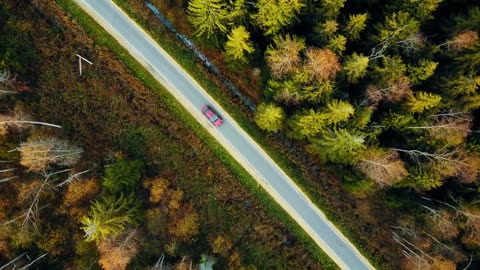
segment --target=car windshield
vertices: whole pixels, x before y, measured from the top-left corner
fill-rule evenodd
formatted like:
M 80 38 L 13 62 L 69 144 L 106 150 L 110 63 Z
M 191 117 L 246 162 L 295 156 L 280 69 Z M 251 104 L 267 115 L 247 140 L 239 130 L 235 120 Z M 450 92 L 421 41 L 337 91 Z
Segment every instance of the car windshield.
M 217 115 L 213 115 L 211 118 L 212 123 L 213 122 L 217 121 L 218 117 Z

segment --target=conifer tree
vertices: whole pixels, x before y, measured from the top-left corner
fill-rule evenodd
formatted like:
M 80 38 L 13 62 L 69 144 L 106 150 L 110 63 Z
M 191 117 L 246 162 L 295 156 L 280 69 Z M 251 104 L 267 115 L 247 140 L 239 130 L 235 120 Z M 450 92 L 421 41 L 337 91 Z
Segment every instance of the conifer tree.
M 288 105 L 296 105 L 305 100 L 306 97 L 302 93 L 305 89 L 304 85 L 308 82 L 308 77 L 306 73 L 299 70 L 289 78 L 282 81 L 270 80 L 268 84 L 268 90 L 274 94 L 274 99 Z
M 188 15 L 188 20 L 195 26 L 196 30 L 195 34 L 199 36 L 205 35 L 208 37 L 219 32 L 223 33 L 227 32 L 226 21 L 228 15 L 228 11 L 224 0 L 191 0 L 188 5 L 187 11 Z
M 263 30 L 266 35 L 271 35 L 275 34 L 284 27 L 290 24 L 295 18 L 301 9 L 304 5 L 303 0 L 259 0 L 256 4 L 258 11 L 256 14 L 252 15 L 252 18 L 258 27 Z
M 343 35 L 337 34 L 328 40 L 328 43 L 326 47 L 338 54 L 341 55 L 346 48 L 346 44 L 347 40 Z
M 239 26 L 232 29 L 230 34 L 227 35 L 228 39 L 225 45 L 226 55 L 227 58 L 235 60 L 242 62 L 246 61 L 245 53 L 252 53 L 254 50 L 252 43 L 250 41 L 250 34 L 244 26 Z
M 410 81 L 414 84 L 420 83 L 421 82 L 431 77 L 434 73 L 438 65 L 438 62 L 431 61 L 423 59 L 421 60 L 420 60 L 416 66 L 408 65 L 407 69 L 409 74 Z
M 262 103 L 257 108 L 255 115 L 255 121 L 260 128 L 270 132 L 276 132 L 283 128 L 282 127 L 284 123 L 285 118 L 285 114 L 282 108 L 277 106 L 272 103 L 268 104 Z
M 328 114 L 320 112 L 316 112 L 311 109 L 304 112 L 295 114 L 289 119 L 288 123 L 292 130 L 293 137 L 299 138 L 303 138 L 307 137 L 308 138 L 314 136 L 323 131 L 328 123 Z
M 312 83 L 314 84 L 310 85 L 306 85 L 302 87 L 300 93 L 302 100 L 305 100 L 313 103 L 317 103 L 323 100 L 328 99 L 333 90 L 334 86 L 334 81 L 332 80 L 327 80 L 323 81 L 317 81 Z
M 401 10 L 408 11 L 414 17 L 420 21 L 433 18 L 432 17 L 432 12 L 436 10 L 439 4 L 445 0 L 420 0 L 422 1 L 414 0 L 399 0 L 401 1 L 403 5 L 401 9 Z
M 454 17 L 455 25 L 453 32 L 465 31 L 466 30 L 480 31 L 480 7 L 478 6 L 473 6 L 468 9 L 466 14 Z
M 373 65 L 373 71 L 372 76 L 375 81 L 380 82 L 385 82 L 383 83 L 391 82 L 397 80 L 403 76 L 406 72 L 407 68 L 399 56 L 395 56 L 388 58 L 382 58 L 381 64 L 377 64 Z
M 336 34 L 338 29 L 338 23 L 334 20 L 326 20 L 325 22 L 321 23 L 319 23 L 315 26 L 314 31 L 319 35 L 319 39 L 324 42 L 326 42 Z
M 122 232 L 127 225 L 136 223 L 136 216 L 139 208 L 139 204 L 135 202 L 135 198 L 132 196 L 124 197 L 123 195 L 118 198 L 111 196 L 103 197 L 99 200 L 93 202 L 88 215 L 83 217 L 81 222 L 83 226 L 82 227 L 85 233 L 85 241 L 89 242 L 94 241 L 98 242 L 103 239 L 110 236 L 115 236 Z
M 393 44 L 410 38 L 419 31 L 419 22 L 412 17 L 408 12 L 401 11 L 395 12 L 386 18 L 384 23 L 380 25 L 377 25 L 378 33 L 377 35 L 373 37 L 373 41 L 377 43 L 381 43 L 386 42 L 389 44 Z
M 477 42 L 475 45 L 465 50 L 461 56 L 455 58 L 456 70 L 461 73 L 471 74 L 475 74 L 478 72 L 478 68 L 480 65 L 480 42 Z
M 442 99 L 441 96 L 436 95 L 431 93 L 422 92 L 418 92 L 415 96 L 411 96 L 408 102 L 408 106 L 411 111 L 415 113 L 420 113 L 424 112 L 424 111 L 435 107 L 439 105 Z
M 321 1 L 321 7 L 319 10 L 318 15 L 323 16 L 328 19 L 334 19 L 339 15 L 341 7 L 342 8 L 343 8 L 346 0 L 325 0 Z
M 364 13 L 362 14 L 358 14 L 350 15 L 346 26 L 344 30 L 347 36 L 350 40 L 357 40 L 360 38 L 360 34 L 366 26 L 367 14 L 368 13 Z
M 328 132 L 324 132 L 322 138 L 315 138 L 310 141 L 313 143 L 309 146 L 309 150 L 319 155 L 324 161 L 328 161 L 339 164 L 356 164 L 360 156 L 360 152 L 365 148 L 364 141 L 365 143 L 365 135 L 357 131 L 350 131 L 343 129 L 336 129 Z
M 334 124 L 334 125 L 347 120 L 355 113 L 355 110 L 353 106 L 349 103 L 346 101 L 334 100 L 327 104 L 327 112 L 328 116 L 327 120 L 329 124 Z
M 366 74 L 369 61 L 368 57 L 364 56 L 361 54 L 353 53 L 352 55 L 347 57 L 346 61 L 343 67 L 343 71 L 345 72 L 347 79 L 348 82 L 353 83 L 357 83 L 359 79 L 363 78 Z
M 416 168 L 411 171 L 408 176 L 404 181 L 400 182 L 395 186 L 400 187 L 407 187 L 415 189 L 417 191 L 426 191 L 440 187 L 443 183 L 442 178 L 435 170 L 433 167 L 427 167 L 425 168 Z

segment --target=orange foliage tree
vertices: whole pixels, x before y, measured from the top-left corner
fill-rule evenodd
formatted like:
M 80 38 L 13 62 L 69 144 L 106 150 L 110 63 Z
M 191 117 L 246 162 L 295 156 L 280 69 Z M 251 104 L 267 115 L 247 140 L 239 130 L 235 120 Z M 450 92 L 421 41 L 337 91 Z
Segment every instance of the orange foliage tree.
M 340 69 L 340 64 L 338 58 L 332 50 L 328 49 L 309 48 L 306 52 L 306 60 L 304 68 L 310 79 L 311 80 L 327 80 L 333 78 L 337 73 Z

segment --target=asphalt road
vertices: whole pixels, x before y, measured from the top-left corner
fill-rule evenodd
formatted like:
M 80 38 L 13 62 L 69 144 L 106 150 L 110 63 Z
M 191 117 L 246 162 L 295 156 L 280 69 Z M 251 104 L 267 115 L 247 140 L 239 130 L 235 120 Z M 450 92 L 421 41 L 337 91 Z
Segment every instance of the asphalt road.
M 201 87 L 184 71 L 142 30 L 117 7 L 109 0 L 74 0 L 115 38 L 170 91 L 193 116 L 198 119 L 217 140 L 243 165 L 272 196 L 302 227 L 331 258 L 343 269 L 349 269 L 360 270 L 373 268 L 351 243 L 342 235 L 311 202 L 292 181 L 268 156 Z M 204 104 L 210 104 L 225 121 L 221 127 L 215 128 L 205 119 L 200 110 Z

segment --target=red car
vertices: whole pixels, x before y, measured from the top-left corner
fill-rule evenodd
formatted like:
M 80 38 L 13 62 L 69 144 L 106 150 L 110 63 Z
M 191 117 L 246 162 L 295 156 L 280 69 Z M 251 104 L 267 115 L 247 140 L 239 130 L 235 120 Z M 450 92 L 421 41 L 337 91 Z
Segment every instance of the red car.
M 202 112 L 213 124 L 213 125 L 217 127 L 221 125 L 223 121 L 222 120 L 208 105 L 206 105 L 202 107 Z

